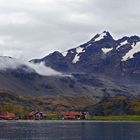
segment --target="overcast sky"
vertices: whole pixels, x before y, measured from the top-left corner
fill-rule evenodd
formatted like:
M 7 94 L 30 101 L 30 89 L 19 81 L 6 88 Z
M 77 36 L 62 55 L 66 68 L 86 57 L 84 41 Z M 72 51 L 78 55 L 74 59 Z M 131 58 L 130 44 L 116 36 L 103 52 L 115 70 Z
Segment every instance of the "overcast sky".
M 99 33 L 105 30 L 109 31 L 115 38 L 120 37 L 126 35 L 133 35 L 135 34 L 140 35 L 140 9 L 139 11 L 140 4 L 140 0 L 0 0 L 0 55 L 5 55 L 24 59 L 39 58 L 44 56 L 56 50 L 63 51 L 76 46 L 87 41 L 91 38 L 97 33 Z

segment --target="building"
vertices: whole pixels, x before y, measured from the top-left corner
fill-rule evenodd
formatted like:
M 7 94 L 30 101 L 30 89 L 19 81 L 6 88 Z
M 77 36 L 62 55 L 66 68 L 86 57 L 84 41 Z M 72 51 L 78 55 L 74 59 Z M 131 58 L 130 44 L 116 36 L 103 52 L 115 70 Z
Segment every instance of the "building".
M 86 118 L 86 113 L 84 112 L 62 112 L 61 115 L 61 119 L 66 120 L 71 119 L 75 120 L 86 119 L 87 117 Z
M 33 111 L 28 114 L 28 119 L 35 120 L 41 120 L 46 119 L 47 116 L 45 116 L 47 115 L 42 113 L 44 112 L 35 111 Z
M 0 120 L 13 120 L 18 119 L 14 113 L 6 112 L 0 112 Z

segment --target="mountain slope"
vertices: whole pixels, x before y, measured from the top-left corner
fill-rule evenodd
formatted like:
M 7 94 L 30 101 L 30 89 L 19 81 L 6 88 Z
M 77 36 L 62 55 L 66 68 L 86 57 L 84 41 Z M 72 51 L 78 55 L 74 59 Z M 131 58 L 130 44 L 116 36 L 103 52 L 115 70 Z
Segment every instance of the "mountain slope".
M 103 98 L 105 96 L 114 96 L 119 94 L 120 95 L 121 94 L 129 96 L 139 95 L 139 88 L 137 85 L 135 86 L 119 84 L 98 76 L 89 74 L 74 74 L 70 77 L 64 76 L 43 76 L 39 75 L 36 73 L 27 73 L 23 71 L 13 71 L 12 70 L 8 71 L 0 72 L 0 88 L 5 88 L 22 93 L 27 95 L 38 96 L 71 96 L 79 96 L 79 95 L 91 97 L 95 99 L 95 100 L 99 100 Z

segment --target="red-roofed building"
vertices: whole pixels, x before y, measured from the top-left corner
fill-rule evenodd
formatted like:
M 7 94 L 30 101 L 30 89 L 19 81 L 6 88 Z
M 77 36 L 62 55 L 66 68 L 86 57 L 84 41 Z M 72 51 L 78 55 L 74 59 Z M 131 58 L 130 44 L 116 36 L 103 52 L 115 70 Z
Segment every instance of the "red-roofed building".
M 80 119 L 81 117 L 81 113 L 79 112 L 62 112 L 61 115 L 61 119 L 64 119 L 62 120 L 67 119 Z
M 0 120 L 12 120 L 17 119 L 16 115 L 14 113 L 6 112 L 1 112 L 0 115 Z

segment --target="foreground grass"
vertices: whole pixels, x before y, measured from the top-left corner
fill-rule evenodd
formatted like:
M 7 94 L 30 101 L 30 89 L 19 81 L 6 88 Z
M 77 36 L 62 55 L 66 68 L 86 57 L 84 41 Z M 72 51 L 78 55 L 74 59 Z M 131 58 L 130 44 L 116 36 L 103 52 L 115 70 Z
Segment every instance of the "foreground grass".
M 97 121 L 95 120 L 100 121 L 140 121 L 140 115 L 128 115 L 126 116 L 90 116 L 88 120 L 94 120 Z
M 85 120 L 88 120 L 91 121 L 89 120 L 93 121 L 91 120 L 96 121 L 140 121 L 140 115 L 128 115 L 124 116 L 89 116 L 88 119 Z M 59 116 L 57 115 L 48 115 L 47 120 L 60 120 Z

